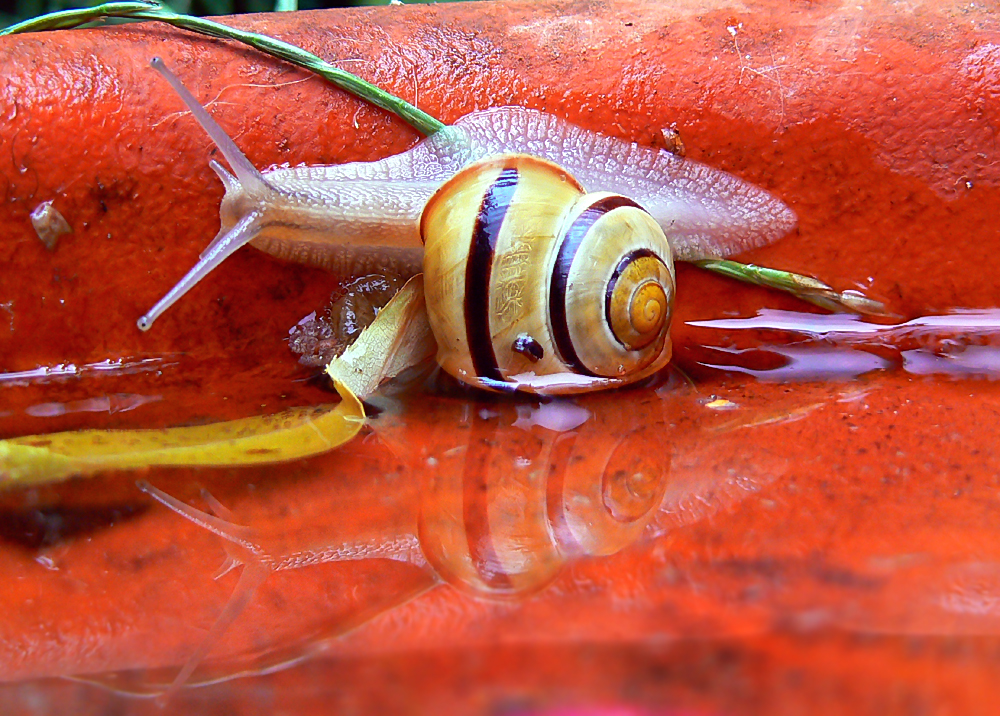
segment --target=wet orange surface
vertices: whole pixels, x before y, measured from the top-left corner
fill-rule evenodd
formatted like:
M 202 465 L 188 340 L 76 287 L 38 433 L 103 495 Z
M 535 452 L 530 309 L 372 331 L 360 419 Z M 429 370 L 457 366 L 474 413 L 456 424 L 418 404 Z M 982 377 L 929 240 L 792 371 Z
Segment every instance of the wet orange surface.
M 1000 290 L 992 272 L 1000 182 L 995 146 L 1000 78 L 1000 22 L 991 3 L 807 4 L 634 1 L 422 6 L 233 19 L 318 52 L 448 121 L 489 105 L 518 104 L 544 109 L 596 130 L 654 145 L 675 122 L 689 155 L 768 188 L 797 211 L 799 229 L 745 259 L 817 275 L 840 288 L 860 287 L 888 304 L 899 327 L 869 331 L 857 320 L 822 321 L 793 300 L 681 268 L 673 333 L 677 368 L 650 385 L 551 405 L 477 395 L 438 377 L 414 379 L 389 397 L 365 434 L 343 449 L 284 467 L 125 472 L 0 495 L 0 699 L 6 713 L 160 713 L 155 704 L 53 677 L 78 676 L 130 690 L 171 679 L 204 638 L 236 585 L 236 573 L 213 579 L 226 557 L 223 540 L 152 501 L 134 486 L 138 477 L 203 510 L 202 487 L 235 513 L 269 554 L 319 563 L 272 573 L 193 677 L 200 682 L 300 661 L 290 668 L 176 693 L 171 709 L 246 713 L 443 712 L 559 714 L 992 713 L 1000 659 L 1000 573 L 996 316 Z M 404 150 L 414 133 L 314 78 L 245 50 L 154 25 L 12 38 L 0 42 L 2 232 L 0 241 L 0 436 L 82 428 L 192 424 L 329 401 L 331 394 L 287 351 L 287 329 L 323 302 L 336 279 L 242 250 L 142 335 L 134 321 L 188 268 L 217 229 L 221 188 L 208 167 L 209 143 L 146 62 L 161 55 L 198 94 L 257 165 L 365 160 Z M 27 214 L 51 198 L 73 228 L 50 253 L 32 232 Z M 560 431 L 533 424 L 567 418 Z

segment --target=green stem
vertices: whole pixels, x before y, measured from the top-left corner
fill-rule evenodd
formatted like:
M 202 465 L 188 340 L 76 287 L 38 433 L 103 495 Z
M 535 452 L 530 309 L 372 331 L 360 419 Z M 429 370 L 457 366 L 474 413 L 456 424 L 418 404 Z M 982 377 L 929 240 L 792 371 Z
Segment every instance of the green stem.
M 881 316 L 889 315 L 884 305 L 855 291 L 838 292 L 828 285 L 812 277 L 786 271 L 721 259 L 708 259 L 691 262 L 700 268 L 740 281 L 789 293 L 804 301 L 808 302 L 830 311 L 847 311 L 864 315 Z
M 336 86 L 398 116 L 424 135 L 431 135 L 446 127 L 443 123 L 402 99 L 326 62 L 317 56 L 291 44 L 263 35 L 241 30 L 206 19 L 172 12 L 155 3 L 135 2 L 112 2 L 90 8 L 61 11 L 16 24 L 0 32 L 4 35 L 55 29 L 69 29 L 101 18 L 110 17 L 159 21 L 177 27 L 217 38 L 235 40 L 309 70 L 323 77 Z
M 131 13 L 148 10 L 159 5 L 145 2 L 111 2 L 99 6 L 77 9 L 63 10 L 23 21 L 10 26 L 0 31 L 0 36 L 40 31 L 62 29 L 71 29 L 90 22 L 108 17 L 128 17 Z

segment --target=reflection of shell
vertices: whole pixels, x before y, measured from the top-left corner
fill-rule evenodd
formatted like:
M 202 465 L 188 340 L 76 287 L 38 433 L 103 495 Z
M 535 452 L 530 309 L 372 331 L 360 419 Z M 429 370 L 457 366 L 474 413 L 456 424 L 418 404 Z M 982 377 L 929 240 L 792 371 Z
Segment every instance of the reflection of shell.
M 523 469 L 511 464 L 509 445 L 500 445 L 493 438 L 499 427 L 497 419 L 475 416 L 463 455 L 428 472 L 421 494 L 419 541 L 425 557 L 444 580 L 465 590 L 488 596 L 513 596 L 537 590 L 553 581 L 570 558 L 611 555 L 636 541 L 660 506 L 667 479 L 669 456 L 636 449 L 629 438 L 609 440 L 606 424 L 599 420 L 583 425 L 579 431 L 554 434 Z M 596 469 L 580 469 L 588 464 Z
M 581 553 L 593 556 L 603 556 L 616 553 L 634 542 L 640 535 L 660 504 L 668 481 L 669 456 L 635 450 L 628 435 L 613 445 L 599 481 L 581 471 L 567 470 L 565 487 L 562 492 L 563 519 Z

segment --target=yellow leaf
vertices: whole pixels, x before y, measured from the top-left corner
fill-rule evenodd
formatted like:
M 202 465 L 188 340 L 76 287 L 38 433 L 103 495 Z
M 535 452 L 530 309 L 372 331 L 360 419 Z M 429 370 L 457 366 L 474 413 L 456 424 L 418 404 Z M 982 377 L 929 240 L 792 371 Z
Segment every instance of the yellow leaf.
M 362 399 L 372 394 L 382 382 L 434 355 L 436 346 L 427 316 L 423 287 L 423 276 L 419 274 L 410 279 L 379 313 L 373 323 L 366 328 L 346 351 L 327 366 L 327 372 L 334 381 L 340 381 Z
M 93 474 L 100 471 L 155 466 L 236 466 L 287 461 L 322 453 L 342 445 L 357 434 L 365 420 L 364 408 L 352 390 L 334 381 L 342 400 L 335 406 L 315 406 L 295 408 L 280 413 L 192 427 L 145 430 L 88 430 L 29 436 L 0 441 L 0 487 L 20 486 L 60 480 L 75 475 Z

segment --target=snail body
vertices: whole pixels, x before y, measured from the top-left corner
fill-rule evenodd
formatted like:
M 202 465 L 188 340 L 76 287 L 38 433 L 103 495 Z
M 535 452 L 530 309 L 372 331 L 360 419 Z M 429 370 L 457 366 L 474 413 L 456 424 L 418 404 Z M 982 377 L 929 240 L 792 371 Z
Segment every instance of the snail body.
M 225 188 L 219 233 L 191 270 L 137 323 L 142 330 L 234 251 L 247 243 L 279 258 L 334 269 L 357 265 L 358 257 L 373 256 L 397 266 L 418 266 L 426 243 L 424 265 L 432 325 L 450 323 L 437 317 L 468 315 L 464 290 L 436 290 L 447 270 L 428 265 L 429 256 L 443 257 L 439 235 L 469 249 L 469 236 L 456 239 L 449 220 L 438 217 L 447 203 L 438 190 L 470 196 L 455 189 L 460 183 L 478 185 L 474 173 L 485 170 L 491 157 L 531 155 L 514 163 L 533 164 L 530 175 L 547 186 L 532 202 L 519 201 L 507 218 L 521 226 L 520 239 L 508 231 L 508 253 L 497 254 L 495 266 L 549 286 L 530 293 L 529 309 L 551 309 L 517 321 L 507 320 L 520 304 L 502 298 L 527 287 L 526 281 L 505 282 L 489 290 L 478 334 L 499 337 L 506 347 L 493 349 L 501 370 L 469 370 L 474 352 L 488 353 L 488 346 L 452 338 L 454 330 L 438 336 L 440 362 L 455 376 L 484 387 L 499 388 L 498 382 L 548 393 L 542 378 L 529 385 L 512 376 L 582 375 L 577 388 L 560 378 L 558 393 L 619 385 L 649 374 L 669 360 L 669 317 L 673 291 L 672 260 L 723 256 L 774 241 L 794 226 L 795 214 L 768 193 L 726 173 L 670 154 L 591 132 L 536 110 L 506 106 L 472 113 L 402 153 L 377 161 L 328 166 L 303 166 L 259 172 L 176 77 L 156 59 L 152 65 L 165 76 L 222 153 L 234 173 L 211 161 Z M 525 210 L 549 217 L 549 223 L 567 221 L 569 206 L 596 189 L 620 204 L 608 216 L 630 225 L 628 231 L 616 231 L 603 220 L 588 241 L 627 237 L 623 250 L 588 245 L 586 252 L 609 262 L 601 270 L 601 287 L 577 274 L 561 276 L 565 298 L 560 308 L 551 297 L 557 259 L 555 229 L 540 232 L 549 238 L 537 242 L 526 235 L 538 227 L 537 219 L 520 216 Z M 629 306 L 639 300 L 653 313 L 644 321 L 655 329 L 637 339 L 624 324 L 599 326 L 615 316 L 608 306 Z M 647 287 L 643 296 L 612 299 L 607 289 L 616 270 L 623 273 L 622 285 L 646 282 L 639 270 L 652 270 L 659 288 Z M 594 353 L 583 335 L 598 330 L 626 352 L 613 356 L 601 347 Z M 566 342 L 560 312 L 582 310 L 585 316 L 565 322 L 578 337 Z M 466 289 L 489 283 L 466 279 Z M 644 239 L 630 247 L 639 226 Z M 555 183 L 537 178 L 545 174 L 557 176 Z M 477 205 L 469 205 L 464 213 L 475 216 Z M 555 191 L 561 181 L 571 192 Z M 440 297 L 449 307 L 434 307 Z M 493 317 L 494 308 L 509 316 Z M 587 300 L 584 289 L 597 291 Z

